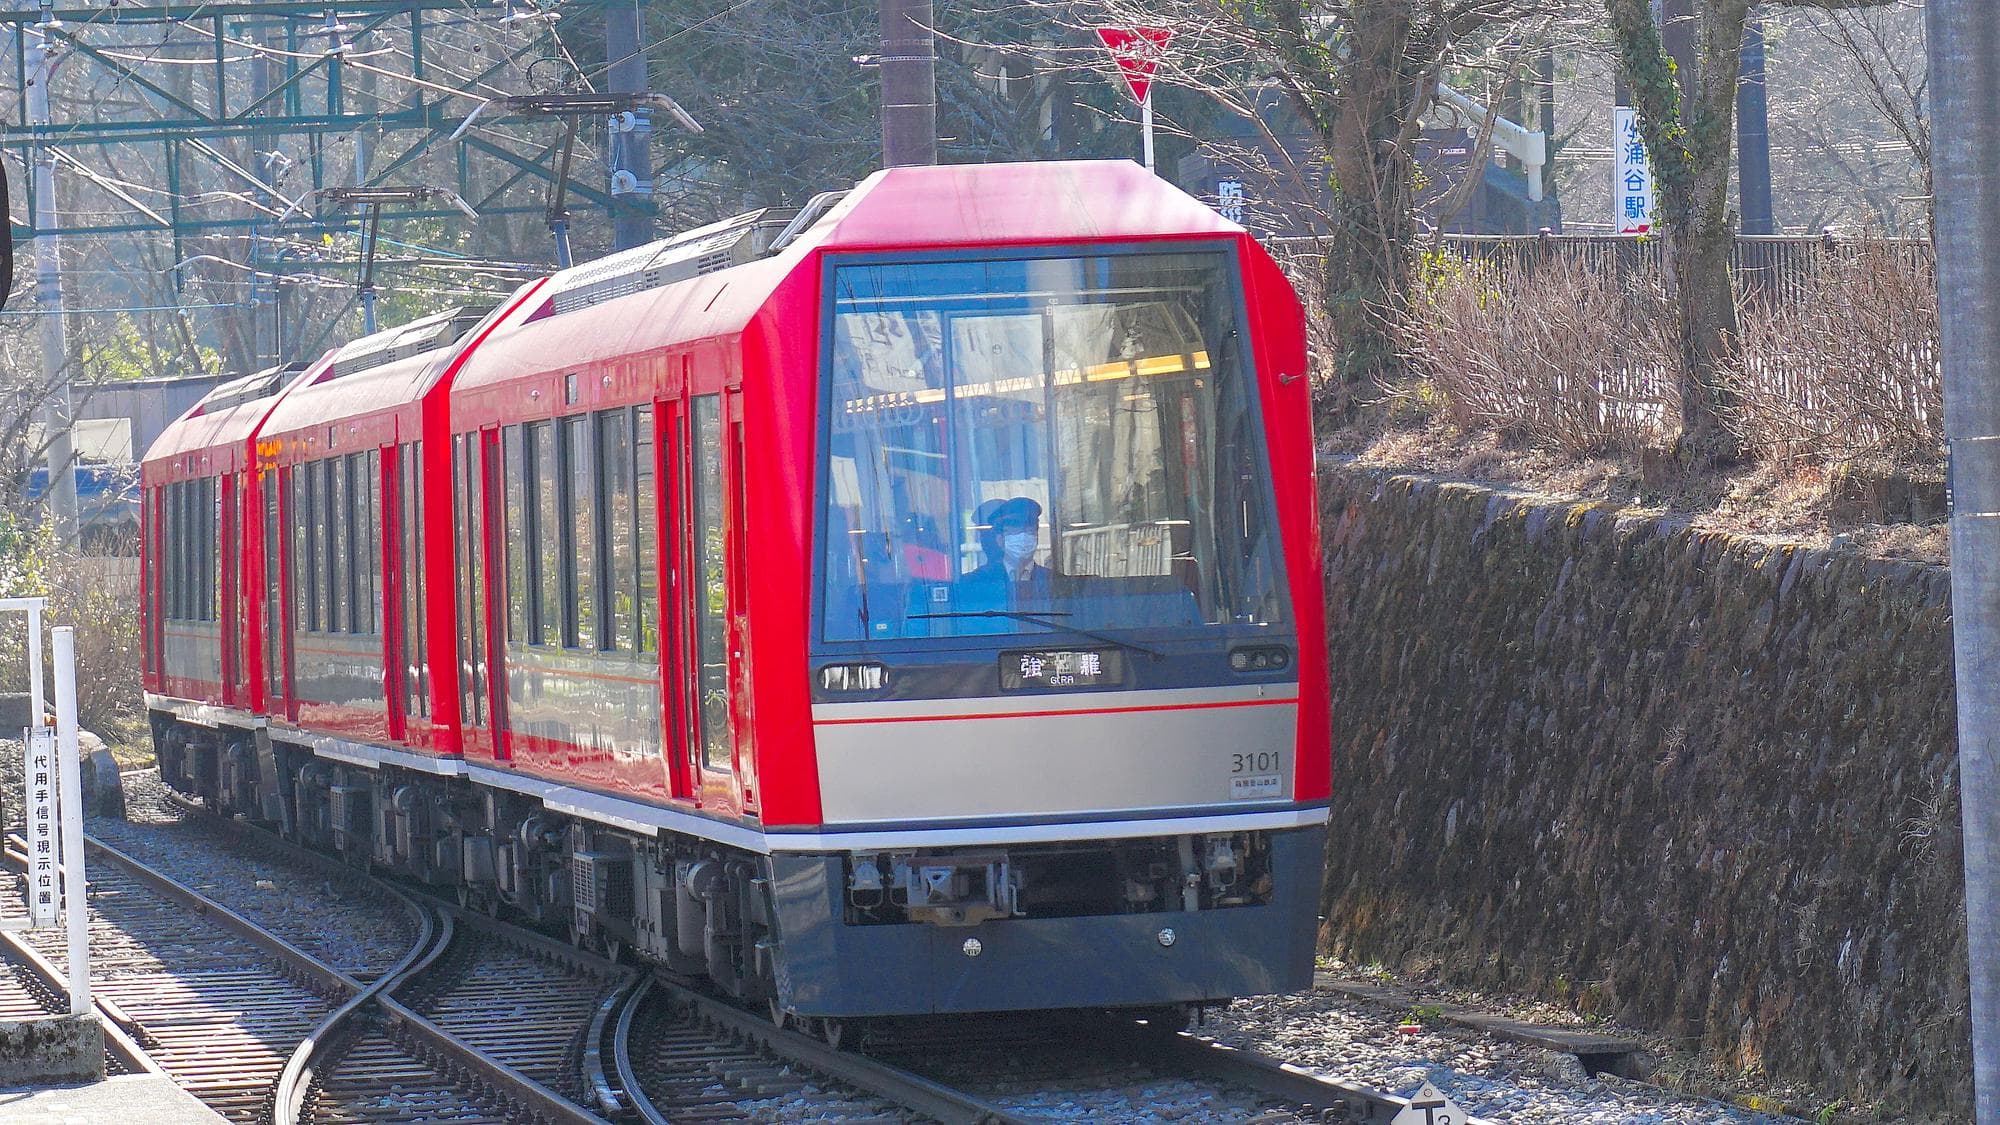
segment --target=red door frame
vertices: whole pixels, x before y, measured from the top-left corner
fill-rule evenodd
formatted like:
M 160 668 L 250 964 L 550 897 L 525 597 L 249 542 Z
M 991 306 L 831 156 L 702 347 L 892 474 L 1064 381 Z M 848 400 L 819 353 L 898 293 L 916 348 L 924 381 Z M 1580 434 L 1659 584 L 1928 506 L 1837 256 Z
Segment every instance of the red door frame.
M 387 732 L 390 740 L 408 742 L 405 670 L 407 659 L 402 641 L 404 618 L 402 558 L 406 549 L 407 530 L 401 501 L 402 471 L 399 454 L 400 444 L 391 444 L 377 448 L 379 507 L 382 516 L 377 528 L 380 574 L 380 612 L 377 619 L 384 645 L 383 660 Z
M 745 425 L 741 384 L 725 387 L 720 404 L 724 503 L 724 569 L 726 589 L 727 678 L 733 745 L 731 749 L 733 796 L 741 812 L 754 813 L 757 807 L 750 639 L 748 622 L 747 515 L 745 501 Z
M 680 522 L 684 517 L 686 414 L 684 400 L 661 390 L 652 403 L 653 428 L 652 443 L 654 491 L 657 643 L 661 673 L 661 754 L 668 795 L 679 800 L 696 798 L 688 749 L 690 742 L 685 629 L 686 567 L 681 554 L 687 542 Z
M 501 733 L 507 729 L 507 677 L 504 634 L 507 610 L 503 571 L 505 565 L 504 548 L 495 516 L 502 510 L 503 468 L 499 425 L 489 425 L 476 432 L 478 480 L 474 499 L 480 506 L 480 542 L 474 546 L 482 558 L 479 590 L 473 591 L 480 603 L 475 609 L 484 619 L 486 715 L 487 738 L 495 749 L 495 758 L 510 757 L 508 738 Z M 475 665 L 475 688 L 479 687 Z

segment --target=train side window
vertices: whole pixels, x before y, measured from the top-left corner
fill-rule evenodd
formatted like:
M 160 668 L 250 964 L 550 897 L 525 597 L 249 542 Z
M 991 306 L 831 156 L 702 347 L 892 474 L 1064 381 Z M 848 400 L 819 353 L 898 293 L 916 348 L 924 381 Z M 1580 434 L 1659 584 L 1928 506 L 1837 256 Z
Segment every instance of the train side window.
M 461 437 L 459 475 L 462 506 L 460 513 L 462 603 L 466 608 L 461 634 L 467 645 L 463 690 L 466 694 L 464 714 L 469 722 L 480 726 L 486 722 L 486 708 L 485 587 L 482 579 L 485 550 L 482 457 L 479 433 L 471 433 Z
M 529 643 L 529 605 L 533 588 L 529 570 L 528 482 L 522 426 L 516 424 L 502 430 L 504 494 L 501 539 L 505 546 L 505 592 L 508 611 L 506 640 L 515 644 Z
M 587 414 L 564 418 L 562 448 L 564 468 L 563 510 L 568 514 L 565 559 L 566 585 L 565 646 L 584 649 L 596 649 L 600 615 L 598 607 L 598 554 L 596 529 L 600 504 L 595 485 L 594 459 L 591 448 L 591 419 Z
M 351 507 L 343 459 L 337 456 L 321 462 L 325 485 L 326 523 L 329 540 L 326 553 L 327 590 L 327 606 L 322 625 L 326 632 L 337 633 L 347 631 L 349 596 L 349 577 L 346 556 L 349 548 Z
M 400 594 L 406 716 L 427 716 L 429 711 L 427 654 L 424 643 L 425 594 L 422 577 L 423 533 L 420 481 L 422 469 L 421 442 L 412 442 L 400 447 L 398 479 L 398 553 L 402 586 Z
M 175 498 L 176 518 L 174 531 L 177 542 L 174 547 L 177 574 L 176 619 L 190 620 L 196 600 L 194 590 L 198 569 L 194 552 L 198 543 L 192 526 L 195 508 L 192 482 L 181 482 L 175 486 L 177 494 Z
M 485 459 L 480 448 L 480 434 L 466 434 L 466 596 L 466 605 L 473 608 L 465 627 L 472 650 L 472 722 L 486 724 L 486 553 L 492 546 L 486 539 L 486 495 L 493 475 L 484 470 Z
M 182 485 L 175 483 L 164 487 L 166 517 L 164 564 L 166 583 L 167 617 L 178 620 L 183 616 L 185 538 L 182 526 Z
M 631 651 L 634 602 L 636 595 L 633 512 L 631 478 L 630 412 L 621 408 L 596 414 L 596 462 L 600 488 L 600 502 L 596 507 L 596 532 L 600 557 L 598 581 L 602 611 L 598 647 L 608 651 Z
M 364 452 L 347 455 L 347 463 L 352 527 L 349 562 L 350 597 L 349 632 L 357 634 L 371 634 L 376 632 L 375 596 L 379 555 L 376 527 L 379 522 L 379 491 L 373 453 Z
M 160 516 L 159 542 L 161 546 L 156 564 L 161 576 L 161 593 L 163 618 L 178 619 L 178 599 L 179 585 L 178 568 L 179 546 L 177 485 L 166 484 L 161 487 L 157 503 Z
M 163 603 L 163 617 L 170 619 L 179 619 L 179 562 L 180 538 L 178 526 L 179 512 L 177 484 L 166 484 L 160 489 L 159 508 L 161 513 L 160 550 L 157 563 L 161 576 L 161 595 Z
M 635 410 L 633 432 L 635 514 L 636 518 L 634 538 L 637 584 L 636 652 L 655 653 L 659 645 L 657 580 L 658 508 L 654 467 L 654 414 L 652 406 L 641 406 Z
M 558 496 L 559 470 L 554 422 L 545 421 L 530 424 L 528 431 L 531 456 L 531 478 L 534 501 L 530 539 L 534 547 L 535 587 L 531 610 L 531 643 L 553 647 L 562 644 L 562 522 Z
M 693 398 L 694 452 L 694 541 L 699 710 L 704 766 L 726 770 L 733 767 L 734 731 L 728 689 L 727 630 L 727 585 L 723 483 L 723 437 L 718 394 Z
M 208 532 L 203 541 L 205 566 L 204 570 L 205 594 L 203 620 L 211 622 L 219 621 L 219 599 L 222 526 L 221 517 L 220 482 L 218 478 L 208 478 L 203 481 L 207 502 L 203 508 L 208 520 Z
M 315 475 L 310 464 L 301 464 L 285 471 L 290 487 L 287 508 L 292 534 L 292 576 L 296 609 L 295 630 L 310 633 L 317 628 L 317 600 L 318 568 L 312 565 L 312 529 L 315 525 Z
M 384 627 L 383 596 L 386 585 L 383 564 L 382 538 L 384 533 L 381 451 L 376 449 L 363 454 L 363 468 L 367 485 L 367 503 L 364 510 L 368 519 L 367 549 L 363 571 L 367 592 L 366 604 L 367 632 L 380 636 Z

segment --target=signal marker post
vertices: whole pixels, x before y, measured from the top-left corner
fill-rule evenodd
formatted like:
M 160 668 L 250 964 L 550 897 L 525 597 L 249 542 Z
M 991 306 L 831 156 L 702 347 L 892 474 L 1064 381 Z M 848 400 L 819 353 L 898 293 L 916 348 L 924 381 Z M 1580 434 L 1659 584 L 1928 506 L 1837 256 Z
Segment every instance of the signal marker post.
M 1151 98 L 1152 78 L 1174 32 L 1166 28 L 1098 28 L 1096 32 L 1101 42 L 1112 54 L 1130 94 L 1141 107 L 1144 165 L 1150 173 L 1155 170 L 1153 108 Z
M 0 614 L 19 612 L 27 618 L 31 722 L 24 734 L 23 784 L 29 856 L 28 917 L 0 919 L 0 931 L 53 928 L 60 920 L 66 922 L 68 984 L 71 1015 L 82 1016 L 92 1012 L 89 983 L 82 802 L 81 797 L 73 628 L 52 628 L 55 727 L 45 727 L 41 634 L 46 603 L 42 597 L 0 598 Z

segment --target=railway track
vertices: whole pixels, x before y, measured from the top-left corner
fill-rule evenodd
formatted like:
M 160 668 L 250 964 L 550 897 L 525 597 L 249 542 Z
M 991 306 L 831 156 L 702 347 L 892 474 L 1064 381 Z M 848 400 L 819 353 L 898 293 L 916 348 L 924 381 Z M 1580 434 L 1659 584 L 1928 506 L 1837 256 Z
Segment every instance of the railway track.
M 95 841 L 91 847 L 89 933 L 93 993 L 108 1025 L 120 1029 L 160 1069 L 225 1118 L 251 1124 L 267 1119 L 270 1090 L 292 1046 L 335 1004 L 342 989 L 360 987 L 349 976 L 304 955 L 242 918 L 147 870 L 143 864 Z M 22 934 L 26 946 L 42 957 L 60 956 L 63 935 L 52 930 Z
M 301 865 L 349 886 L 370 885 L 377 899 L 398 901 L 413 912 L 415 939 L 401 960 L 346 990 L 340 1003 L 298 1036 L 300 1046 L 272 1082 L 270 1120 L 277 1122 L 582 1122 L 741 1119 L 743 1104 L 798 1094 L 841 1108 L 841 1118 L 959 1122 L 1019 1121 L 993 1105 L 874 1060 L 844 1053 L 674 982 L 659 979 L 549 938 L 368 878 L 325 856 L 230 822 L 206 821 L 255 854 Z M 197 894 L 202 909 L 226 911 Z M 271 939 L 305 955 L 273 933 Z
M 264 1033 L 255 1063 L 181 1079 L 232 1120 L 315 1123 L 443 1121 L 605 1123 L 742 1119 L 751 1108 L 809 1101 L 820 1119 L 1012 1123 L 1032 1119 L 997 1099 L 960 1089 L 943 1057 L 996 1049 L 965 1023 L 927 1042 L 922 1032 L 891 1038 L 888 1049 L 840 1050 L 657 973 L 647 974 L 548 938 L 364 876 L 328 857 L 229 822 L 207 821 L 241 846 L 285 865 L 304 865 L 383 908 L 397 903 L 410 919 L 400 956 L 391 963 L 379 949 L 349 954 L 346 972 L 156 871 L 148 875 L 178 888 L 181 909 L 205 922 L 234 922 L 233 940 L 251 943 L 292 989 L 281 994 L 266 968 L 264 989 L 298 1008 L 280 1034 Z M 1160 1075 L 1196 1076 L 1296 1108 L 1301 1118 L 1386 1124 L 1408 1103 L 1392 1094 L 1334 1080 L 1191 1035 L 1105 1018 L 1080 1025 L 1091 1054 L 1137 1061 Z M 94 840 L 93 899 L 99 910 L 137 894 L 126 886 L 140 860 Z M 132 1014 L 142 1042 L 164 1043 L 142 1014 Z M 235 969 L 245 970 L 244 950 L 232 945 Z M 203 1094 L 203 1077 L 221 1096 Z
M 1235 1102 L 1256 1101 L 1261 1119 L 1281 1120 L 1288 1111 L 1294 1120 L 1386 1125 L 1407 1108 L 1410 1100 L 1374 1087 L 1326 1076 L 1260 1054 L 1223 1045 L 1195 1033 L 1102 1013 L 1023 1013 L 979 1017 L 971 1029 L 963 1021 L 917 1020 L 877 1035 L 864 1035 L 859 1049 L 914 1071 L 977 1087 L 1056 1087 L 1089 1085 L 1091 1076 L 1110 1070 L 1120 1075 L 1115 1085 L 1146 1088 L 1166 1082 L 1196 1080 L 1236 1094 Z M 1010 1060 L 1004 1074 L 996 1073 L 997 1058 Z M 1453 1125 L 1488 1125 L 1476 1117 Z

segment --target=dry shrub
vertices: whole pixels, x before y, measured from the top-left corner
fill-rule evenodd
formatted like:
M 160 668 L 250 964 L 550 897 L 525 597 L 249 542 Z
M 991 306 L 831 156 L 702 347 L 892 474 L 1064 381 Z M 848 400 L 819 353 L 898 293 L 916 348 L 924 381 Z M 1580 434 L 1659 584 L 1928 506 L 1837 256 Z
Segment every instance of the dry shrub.
M 73 625 L 79 725 L 112 741 L 129 740 L 144 732 L 136 542 L 122 555 L 80 555 L 61 549 L 40 529 L 11 528 L 12 535 L 0 535 L 0 575 L 8 578 L 9 586 L 0 593 L 47 597 L 44 626 Z M 0 691 L 27 691 L 25 615 L 9 613 L 0 625 Z M 44 687 L 53 699 L 53 652 L 44 636 Z
M 1447 257 L 1430 261 L 1432 277 L 1405 322 L 1405 338 L 1430 390 L 1440 396 L 1446 418 L 1464 431 L 1497 430 L 1507 438 L 1574 457 L 1656 444 L 1678 408 L 1670 366 L 1675 353 L 1664 291 L 1656 272 L 1636 270 L 1623 279 L 1558 252 L 1541 261 L 1469 262 Z
M 1330 316 L 1326 315 L 1324 272 L 1325 254 L 1317 239 L 1299 237 L 1270 240 L 1265 246 L 1292 284 L 1306 312 L 1307 343 L 1313 386 L 1323 388 L 1331 376 L 1334 357 L 1338 355 L 1339 345 Z
M 1747 300 L 1742 314 L 1743 370 L 1734 378 L 1738 404 L 1732 423 L 1757 459 L 1780 465 L 1833 465 L 1875 460 L 1901 467 L 1937 467 L 1941 462 L 1944 439 L 1939 329 L 1934 268 L 1928 254 L 1881 243 L 1856 243 L 1830 252 L 1807 281 L 1803 294 L 1786 300 Z

